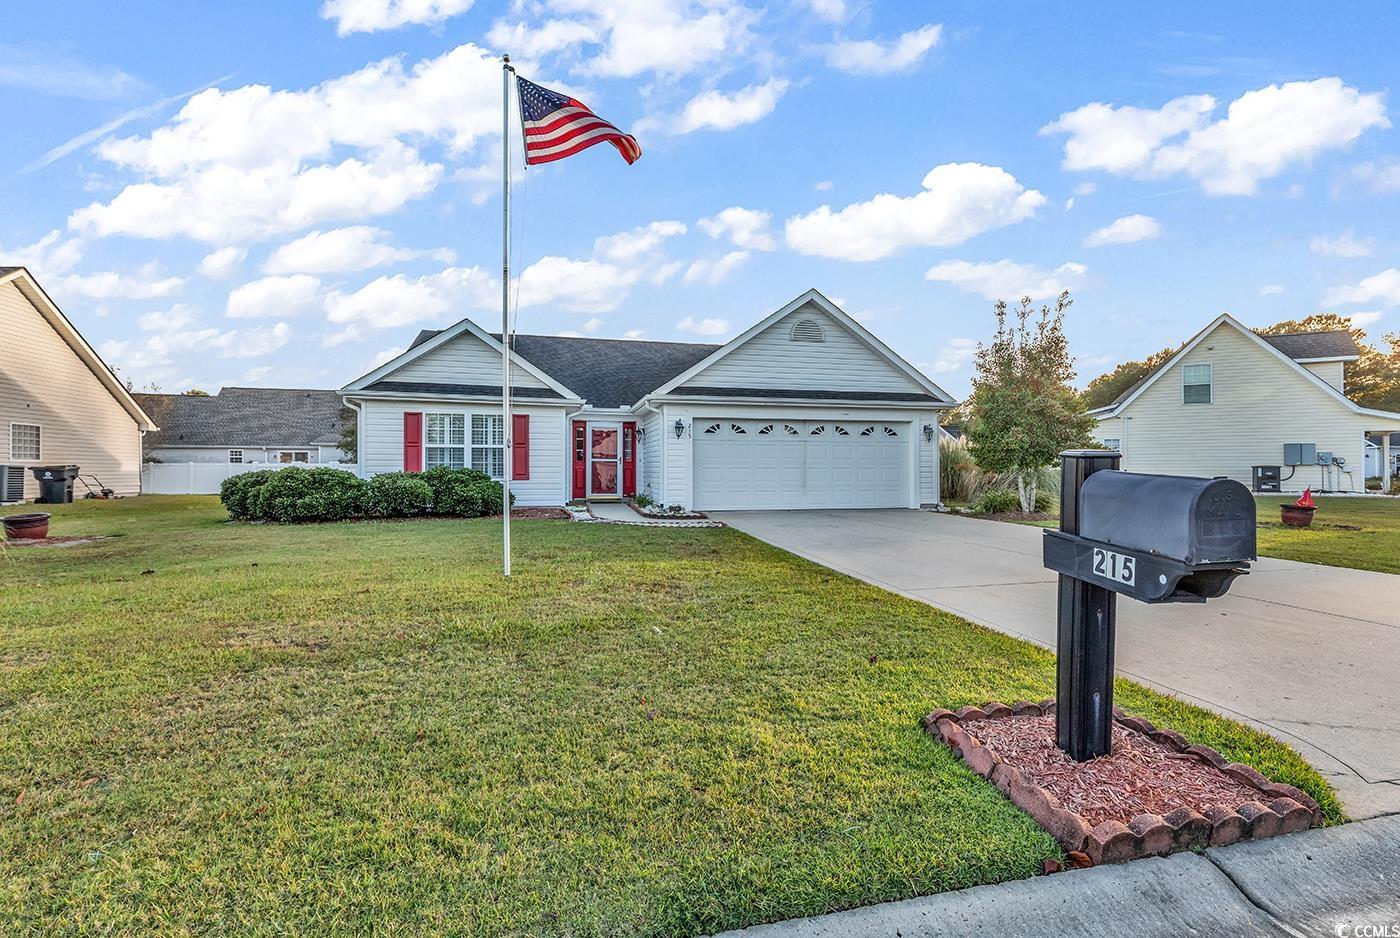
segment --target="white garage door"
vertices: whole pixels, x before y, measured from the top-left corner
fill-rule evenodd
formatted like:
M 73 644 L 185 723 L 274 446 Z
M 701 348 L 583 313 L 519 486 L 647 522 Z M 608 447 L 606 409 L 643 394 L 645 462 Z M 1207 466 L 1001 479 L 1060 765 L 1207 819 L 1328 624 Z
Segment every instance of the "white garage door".
M 705 510 L 905 507 L 909 502 L 907 473 L 909 424 L 838 421 L 770 421 L 723 418 L 697 418 L 693 420 L 695 508 Z

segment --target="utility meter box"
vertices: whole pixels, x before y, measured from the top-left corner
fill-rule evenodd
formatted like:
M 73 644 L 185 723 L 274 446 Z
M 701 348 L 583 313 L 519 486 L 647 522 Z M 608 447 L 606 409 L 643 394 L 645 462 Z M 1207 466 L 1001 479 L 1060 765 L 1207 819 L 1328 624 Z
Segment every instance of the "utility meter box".
M 1283 464 L 1290 466 L 1315 465 L 1317 461 L 1316 447 L 1314 443 L 1285 443 Z

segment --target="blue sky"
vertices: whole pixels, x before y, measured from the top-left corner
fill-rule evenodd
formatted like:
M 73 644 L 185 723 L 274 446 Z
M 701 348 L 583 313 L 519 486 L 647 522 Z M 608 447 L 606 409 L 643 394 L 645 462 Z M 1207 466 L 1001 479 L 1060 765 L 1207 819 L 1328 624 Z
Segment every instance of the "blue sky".
M 1400 15 L 1392 4 L 1273 4 L 1267 17 L 1244 5 L 1169 4 L 1124 15 L 1121 4 L 862 3 L 850 0 L 536 0 L 349 0 L 188 4 L 27 3 L 9 12 L 0 51 L 0 101 L 9 120 L 0 153 L 0 263 L 26 263 L 108 362 L 137 383 L 170 390 L 238 384 L 338 387 L 405 346 L 415 332 L 469 315 L 490 328 L 499 324 L 500 52 L 510 52 L 526 78 L 572 94 L 639 137 L 645 155 L 631 168 L 607 145 L 524 174 L 515 146 L 514 229 L 519 331 L 715 341 L 734 334 L 807 288 L 816 286 L 957 396 L 967 392 L 973 344 L 992 330 L 991 298 L 1074 290 L 1069 329 L 1083 382 L 1120 361 L 1181 341 L 1223 310 L 1257 326 L 1328 309 L 1357 314 L 1373 336 L 1400 329 L 1400 136 L 1391 88 Z

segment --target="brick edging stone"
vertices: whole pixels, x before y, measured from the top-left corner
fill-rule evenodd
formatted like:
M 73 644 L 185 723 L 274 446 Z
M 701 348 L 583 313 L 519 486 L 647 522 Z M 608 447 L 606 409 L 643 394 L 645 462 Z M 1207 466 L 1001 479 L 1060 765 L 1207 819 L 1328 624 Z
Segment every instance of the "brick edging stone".
M 1124 823 L 1111 819 L 1091 828 L 1083 817 L 1063 807 L 1057 798 L 1014 767 L 1002 761 L 968 731 L 977 720 L 1019 716 L 1035 717 L 1055 714 L 1056 703 L 1049 699 L 1036 703 L 1022 701 L 1009 705 L 992 701 L 980 707 L 967 706 L 955 711 L 937 709 L 926 716 L 922 725 L 933 738 L 947 744 L 972 770 L 990 781 L 1017 806 L 1028 813 L 1069 852 L 1082 852 L 1096 865 L 1256 839 L 1322 825 L 1322 812 L 1314 799 L 1294 786 L 1273 782 L 1250 766 L 1230 762 L 1209 746 L 1192 744 L 1176 731 L 1158 728 L 1146 720 L 1114 709 L 1115 721 L 1125 728 L 1140 733 L 1181 755 L 1211 764 L 1241 784 L 1259 791 L 1259 798 L 1233 808 L 1210 807 L 1204 815 L 1190 808 L 1180 808 L 1165 815 L 1141 814 Z

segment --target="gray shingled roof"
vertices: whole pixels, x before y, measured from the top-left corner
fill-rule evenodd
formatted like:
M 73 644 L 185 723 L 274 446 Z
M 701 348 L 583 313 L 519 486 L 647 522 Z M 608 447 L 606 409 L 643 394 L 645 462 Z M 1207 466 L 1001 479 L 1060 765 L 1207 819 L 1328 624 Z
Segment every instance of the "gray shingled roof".
M 343 402 L 339 392 L 332 390 L 229 387 L 212 396 L 138 393 L 133 396 L 161 429 L 146 436 L 147 447 L 168 446 L 288 447 L 318 444 L 333 445 L 340 440 Z
M 629 406 L 710 355 L 721 346 L 716 344 L 669 342 L 516 334 L 513 350 L 533 365 L 595 406 L 607 408 Z M 438 334 L 442 330 L 422 330 L 409 347 L 414 348 Z M 499 341 L 501 335 L 492 334 Z
M 1359 355 L 1359 350 L 1349 332 L 1343 330 L 1258 336 L 1291 359 L 1335 358 Z M 1169 367 L 1175 355 L 1156 369 L 1144 376 L 1121 393 L 1110 403 L 1094 410 L 1106 410 L 1118 406 L 1163 368 Z
M 1344 330 L 1335 330 L 1303 333 L 1272 335 L 1260 335 L 1264 340 L 1292 359 L 1322 359 L 1359 356 L 1360 351 L 1350 333 Z
M 13 266 L 0 266 L 0 276 L 5 276 L 21 268 Z

